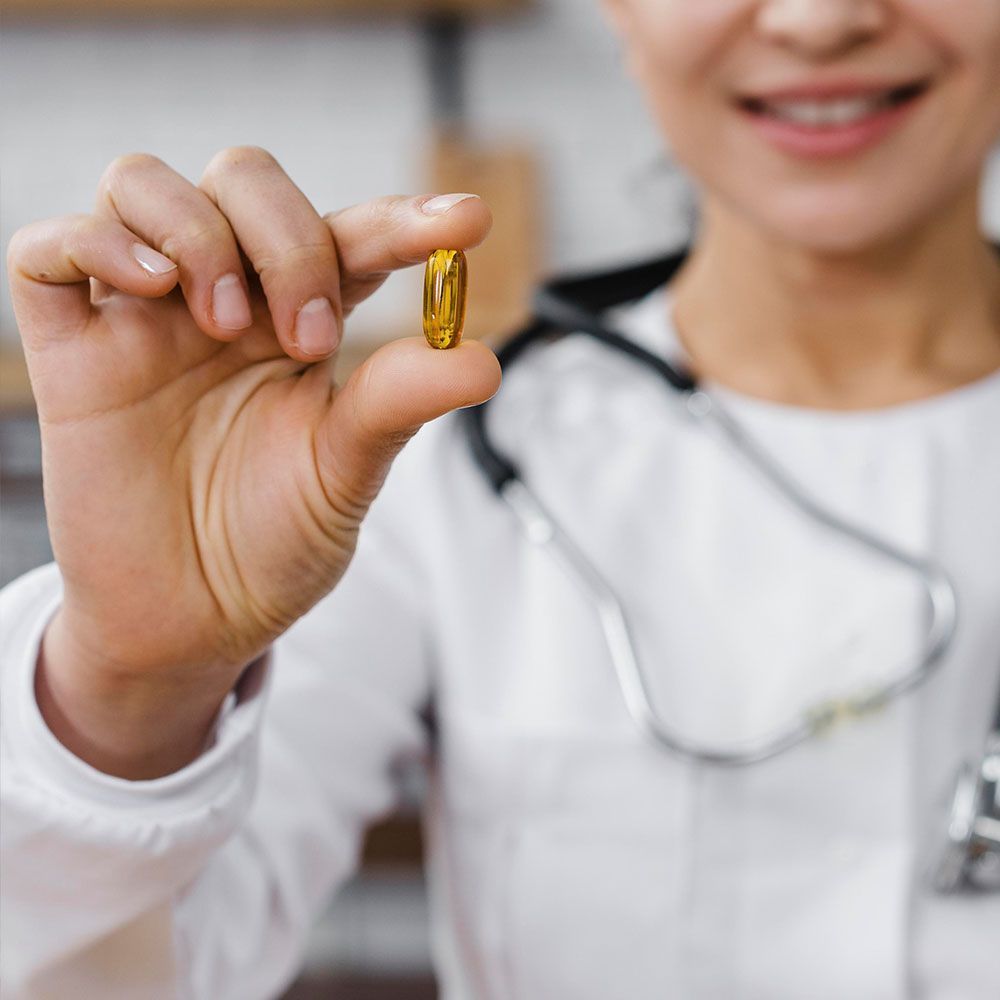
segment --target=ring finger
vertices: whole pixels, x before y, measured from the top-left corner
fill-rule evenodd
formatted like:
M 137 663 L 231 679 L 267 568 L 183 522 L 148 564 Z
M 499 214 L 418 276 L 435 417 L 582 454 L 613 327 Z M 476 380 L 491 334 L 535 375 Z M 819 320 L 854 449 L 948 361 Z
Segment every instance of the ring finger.
M 141 154 L 122 157 L 112 163 L 103 176 L 99 185 L 97 214 L 114 218 L 178 265 L 179 280 L 189 311 L 202 331 L 218 340 L 230 341 L 253 322 L 244 270 L 235 236 L 225 217 L 204 193 L 156 157 Z

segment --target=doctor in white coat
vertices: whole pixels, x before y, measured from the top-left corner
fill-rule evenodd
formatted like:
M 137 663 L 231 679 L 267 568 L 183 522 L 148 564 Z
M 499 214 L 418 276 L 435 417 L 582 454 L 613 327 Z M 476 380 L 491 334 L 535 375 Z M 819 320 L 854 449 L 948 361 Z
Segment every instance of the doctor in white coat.
M 627 336 L 691 369 L 800 484 L 832 509 L 947 570 L 960 600 L 959 632 L 935 675 L 916 690 L 771 760 L 733 770 L 669 755 L 642 735 L 626 713 L 591 602 L 527 541 L 476 470 L 450 411 L 498 392 L 497 359 L 478 342 L 436 353 L 418 337 L 386 345 L 339 388 L 327 369 L 347 315 L 396 268 L 420 263 L 434 247 L 471 247 L 487 235 L 490 211 L 476 196 L 391 197 L 320 216 L 266 152 L 244 147 L 219 153 L 196 186 L 153 157 L 125 156 L 107 169 L 94 213 L 29 225 L 11 241 L 11 286 L 41 418 L 46 499 L 55 559 L 2 593 L 3 974 L 6 997 L 236 1000 L 275 997 L 294 976 L 310 926 L 353 867 L 365 824 L 391 806 L 395 768 L 407 755 L 426 758 L 432 777 L 427 816 L 436 960 L 446 998 L 987 1000 L 999 995 L 1000 898 L 933 895 L 923 877 L 945 834 L 945 805 L 957 762 L 982 748 L 1000 666 L 1000 262 L 977 225 L 979 183 L 1000 129 L 1000 5 L 992 0 L 607 0 L 606 5 L 656 122 L 701 189 L 701 220 L 682 268 L 669 283 L 616 312 Z M 917 582 L 818 527 L 779 498 L 640 367 L 590 341 L 569 337 L 518 362 L 491 406 L 492 430 L 621 596 L 663 718 L 698 741 L 724 745 L 761 736 L 817 699 L 854 694 L 918 651 L 925 621 Z

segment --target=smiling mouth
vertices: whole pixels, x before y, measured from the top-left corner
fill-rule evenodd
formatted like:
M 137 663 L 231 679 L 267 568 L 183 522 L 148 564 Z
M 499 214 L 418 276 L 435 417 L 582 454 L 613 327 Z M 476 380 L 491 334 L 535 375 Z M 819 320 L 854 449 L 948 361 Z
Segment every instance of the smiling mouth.
M 738 101 L 740 107 L 753 115 L 816 130 L 839 128 L 852 125 L 916 100 L 929 88 L 929 81 L 919 81 L 894 88 L 863 94 L 818 98 L 791 97 L 777 98 L 746 97 Z

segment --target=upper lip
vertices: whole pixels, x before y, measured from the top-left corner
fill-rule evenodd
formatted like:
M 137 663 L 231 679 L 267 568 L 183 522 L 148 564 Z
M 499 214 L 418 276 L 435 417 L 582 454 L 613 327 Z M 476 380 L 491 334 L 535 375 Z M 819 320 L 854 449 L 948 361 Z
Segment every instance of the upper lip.
M 746 102 L 763 102 L 847 99 L 872 96 L 900 90 L 920 90 L 926 87 L 929 81 L 928 77 L 888 80 L 837 79 L 749 89 L 738 94 L 738 100 Z

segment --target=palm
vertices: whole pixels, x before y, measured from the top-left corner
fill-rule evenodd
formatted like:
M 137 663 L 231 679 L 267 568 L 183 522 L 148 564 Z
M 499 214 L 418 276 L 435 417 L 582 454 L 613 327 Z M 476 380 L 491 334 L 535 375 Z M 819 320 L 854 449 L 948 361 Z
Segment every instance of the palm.
M 353 544 L 351 524 L 342 532 L 321 531 L 314 513 L 326 499 L 314 461 L 314 436 L 330 404 L 332 390 L 326 366 L 309 367 L 288 357 L 277 343 L 263 301 L 255 302 L 255 325 L 232 344 L 206 338 L 194 323 L 178 291 L 161 300 L 146 300 L 116 293 L 95 306 L 87 334 L 53 345 L 34 384 L 45 427 L 46 495 L 53 545 L 69 588 L 77 575 L 86 581 L 86 602 L 117 609 L 114 634 L 99 636 L 106 652 L 150 648 L 170 663 L 203 660 L 207 646 L 229 663 L 244 660 L 302 614 L 344 570 Z M 137 635 L 120 628 L 121 622 L 134 623 Z M 89 525 L 85 534 L 73 529 L 82 521 Z

